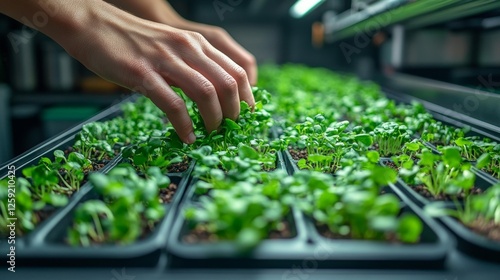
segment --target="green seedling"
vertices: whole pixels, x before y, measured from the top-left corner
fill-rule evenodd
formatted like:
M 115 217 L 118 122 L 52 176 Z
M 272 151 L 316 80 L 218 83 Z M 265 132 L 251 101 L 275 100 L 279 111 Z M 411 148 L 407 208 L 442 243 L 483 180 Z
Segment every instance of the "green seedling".
M 387 157 L 400 154 L 405 143 L 409 142 L 411 139 L 411 133 L 405 125 L 401 125 L 397 123 L 393 122 L 386 122 L 376 127 L 372 133 L 375 145 L 377 144 L 380 155 L 384 157 Z
M 110 243 L 129 244 L 136 241 L 146 232 L 152 230 L 165 214 L 165 208 L 160 204 L 158 195 L 159 189 L 167 186 L 170 182 L 157 166 L 147 170 L 146 179 L 139 177 L 132 167 L 124 165 L 113 169 L 107 174 L 91 174 L 90 180 L 102 200 L 92 200 L 82 203 L 74 213 L 72 226 L 68 231 L 68 242 L 74 246 L 90 246 L 94 244 Z
M 462 191 L 467 195 L 474 185 L 475 175 L 470 169 L 471 165 L 463 162 L 459 148 L 451 146 L 442 149 L 443 155 L 438 155 L 426 150 L 422 152 L 418 165 L 420 167 L 416 177 L 419 181 L 423 183 L 432 195 L 436 196 L 440 194 L 448 194 L 455 195 Z

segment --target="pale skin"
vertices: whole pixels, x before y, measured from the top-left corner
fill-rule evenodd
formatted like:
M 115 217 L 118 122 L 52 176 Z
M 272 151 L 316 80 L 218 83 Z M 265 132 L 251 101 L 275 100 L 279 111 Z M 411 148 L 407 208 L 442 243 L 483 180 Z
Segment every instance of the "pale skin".
M 251 84 L 255 84 L 257 77 L 255 58 L 229 36 L 227 32 L 220 28 L 188 21 L 179 16 L 165 0 L 111 0 L 107 2 L 100 0 L 0 0 L 0 12 L 1 12 L 49 36 L 62 46 L 67 52 L 89 69 L 104 78 L 127 88 L 139 91 L 152 100 L 158 107 L 164 111 L 182 140 L 189 144 L 195 141 L 192 122 L 183 101 L 169 86 L 179 86 L 197 104 L 208 131 L 216 130 L 224 118 L 236 119 L 240 110 L 239 101 L 244 101 L 253 107 L 255 103 L 251 89 Z M 35 18 L 44 19 L 43 12 L 48 20 L 30 20 Z

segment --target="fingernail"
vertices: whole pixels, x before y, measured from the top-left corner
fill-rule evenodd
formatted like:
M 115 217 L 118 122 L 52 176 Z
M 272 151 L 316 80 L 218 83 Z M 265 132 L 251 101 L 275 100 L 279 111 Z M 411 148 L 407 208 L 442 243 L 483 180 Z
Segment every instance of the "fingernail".
M 188 136 L 188 144 L 192 144 L 196 141 L 196 137 L 194 133 L 192 131 Z

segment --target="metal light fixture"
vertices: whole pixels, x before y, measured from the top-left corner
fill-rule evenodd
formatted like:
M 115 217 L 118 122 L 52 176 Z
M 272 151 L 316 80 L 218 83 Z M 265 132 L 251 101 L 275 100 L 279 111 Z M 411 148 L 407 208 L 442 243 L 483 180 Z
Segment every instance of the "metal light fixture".
M 290 9 L 290 15 L 295 18 L 301 18 L 315 8 L 320 4 L 326 0 L 297 0 L 297 1 Z

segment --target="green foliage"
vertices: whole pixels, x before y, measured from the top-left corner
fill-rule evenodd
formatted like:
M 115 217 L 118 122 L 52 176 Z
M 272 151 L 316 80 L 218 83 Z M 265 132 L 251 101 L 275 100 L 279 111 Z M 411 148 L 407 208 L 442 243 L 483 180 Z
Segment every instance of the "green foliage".
M 142 236 L 145 230 L 153 228 L 155 224 L 159 222 L 165 214 L 165 209 L 160 203 L 158 197 L 159 189 L 169 186 L 170 180 L 162 174 L 158 167 L 152 167 L 147 170 L 147 179 L 140 178 L 132 167 L 124 165 L 113 169 L 107 174 L 92 174 L 89 179 L 102 200 L 92 200 L 84 202 L 78 206 L 74 213 L 72 226 L 68 231 L 68 240 L 71 245 L 89 246 L 93 244 L 110 243 L 130 244 Z
M 378 167 L 381 169 L 352 171 L 341 173 L 336 178 L 326 179 L 322 174 L 302 171 L 294 175 L 295 182 L 293 183 L 294 193 L 298 197 L 308 202 L 299 205 L 304 212 L 312 216 L 318 223 L 326 225 L 331 232 L 339 236 L 344 236 L 355 239 L 376 240 L 385 240 L 393 233 L 401 242 L 413 243 L 419 240 L 422 229 L 422 223 L 417 217 L 409 214 L 400 215 L 400 201 L 395 195 L 389 194 L 379 195 L 380 187 L 394 181 L 396 177 L 395 172 L 387 168 Z M 376 180 L 376 176 L 384 178 Z
M 435 145 L 452 145 L 455 140 L 459 138 L 464 137 L 465 133 L 468 129 L 467 128 L 463 129 L 455 128 L 445 125 L 443 123 L 429 119 L 424 125 L 423 129 L 422 136 L 421 135 L 422 140 L 427 141 Z
M 476 163 L 477 168 L 483 169 L 485 171 L 496 177 L 498 179 L 500 179 L 500 144 L 497 144 L 494 148 L 481 155 L 477 160 L 477 165 Z
M 439 202 L 430 204 L 426 206 L 425 211 L 432 216 L 451 216 L 456 218 L 466 225 L 470 225 L 474 222 L 480 220 L 487 222 L 492 222 L 496 225 L 500 225 L 500 184 L 497 183 L 486 190 L 484 193 L 467 197 L 463 204 L 455 203 L 455 208 L 449 208 L 444 204 Z
M 388 157 L 394 155 L 400 154 L 404 145 L 411 140 L 411 131 L 404 125 L 399 124 L 395 122 L 384 122 L 375 128 L 372 133 L 374 139 L 374 143 L 377 144 L 379 152 L 381 156 Z
M 190 229 L 202 229 L 218 240 L 232 240 L 244 251 L 255 247 L 272 232 L 283 230 L 294 207 L 304 212 L 338 236 L 374 240 L 386 240 L 393 237 L 405 243 L 417 242 L 422 231 L 422 223 L 417 217 L 401 212 L 401 202 L 392 194 L 380 194 L 388 184 L 394 183 L 398 174 L 394 170 L 378 165 L 381 157 L 391 157 L 399 168 L 399 176 L 411 184 L 424 184 L 433 194 L 446 193 L 454 195 L 460 192 L 468 194 L 475 178 L 466 160 L 477 160 L 476 165 L 498 177 L 499 169 L 498 144 L 486 139 L 465 137 L 466 129 L 455 129 L 434 120 L 420 103 L 399 104 L 384 97 L 377 85 L 323 69 L 292 65 L 277 66 L 267 65 L 260 68 L 259 87 L 252 88 L 256 103 L 253 108 L 244 102 L 240 103 L 240 115 L 236 120 L 224 119 L 218 131 L 207 132 L 197 106 L 178 88 L 172 88 L 185 102 L 194 126 L 196 141 L 191 145 L 185 145 L 165 118 L 165 114 L 145 97 L 122 106 L 123 116 L 106 121 L 86 124 L 75 138 L 74 152 L 65 155 L 62 151 L 56 151 L 53 158 L 42 158 L 38 165 L 24 169 L 16 187 L 19 210 L 18 217 L 23 217 L 22 232 L 30 231 L 38 222 L 37 210 L 49 205 L 58 207 L 67 204 L 67 197 L 76 191 L 94 164 L 104 162 L 120 152 L 130 165 L 114 168 L 108 175 L 92 174 L 89 178 L 100 198 L 82 203 L 75 209 L 73 222 L 67 236 L 70 244 L 84 246 L 106 243 L 129 244 L 145 236 L 165 216 L 164 207 L 159 203 L 158 190 L 169 185 L 170 181 L 164 174 L 175 163 L 193 160 L 197 162 L 193 174 L 198 201 L 184 211 Z M 307 157 L 296 162 L 301 171 L 291 176 L 276 168 L 277 154 L 288 148 L 306 152 Z M 483 196 L 467 200 L 467 207 L 488 218 L 497 219 L 497 208 L 485 204 L 495 196 L 489 192 Z M 423 141 L 446 146 L 441 149 L 442 155 L 434 154 L 425 148 Z M 0 227 L 6 220 L 5 203 L 1 205 Z M 8 196 L 1 182 L 0 199 Z M 275 131 L 282 131 L 281 136 L 276 138 Z M 419 134 L 422 140 L 411 140 Z
M 146 141 L 130 145 L 124 149 L 123 148 L 122 156 L 130 160 L 130 161 L 140 172 L 145 173 L 149 167 L 158 167 L 165 173 L 172 164 L 183 162 L 186 158 L 185 151 L 187 145 L 183 143 L 175 132 L 171 126 L 162 134 L 156 133 L 151 134 Z

